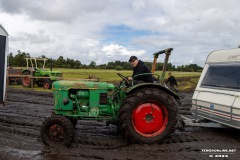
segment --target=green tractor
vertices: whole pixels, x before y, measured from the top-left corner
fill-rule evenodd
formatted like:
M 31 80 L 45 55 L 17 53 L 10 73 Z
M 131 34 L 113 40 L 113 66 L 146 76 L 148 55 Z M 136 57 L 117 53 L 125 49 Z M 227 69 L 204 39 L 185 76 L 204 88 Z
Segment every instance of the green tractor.
M 107 125 L 111 124 L 116 125 L 121 132 L 125 135 L 126 139 L 133 143 L 142 143 L 149 144 L 161 142 L 171 135 L 177 126 L 178 118 L 178 111 L 175 102 L 179 102 L 179 96 L 164 86 L 163 83 L 168 58 L 173 48 L 169 48 L 158 52 L 154 54 L 154 62 L 151 75 L 152 73 L 155 78 L 155 83 L 138 83 L 133 79 L 130 83 L 127 77 L 119 73 L 117 73 L 122 79 L 118 86 L 109 83 L 103 82 L 77 81 L 58 81 L 53 83 L 53 91 L 55 103 L 53 115 L 44 121 L 41 128 L 41 138 L 44 144 L 52 146 L 66 146 L 70 145 L 74 138 L 74 129 L 78 120 L 89 120 L 106 121 Z M 162 76 L 153 73 L 155 71 L 157 55 L 166 53 L 165 64 Z
M 22 74 L 23 75 L 27 75 L 23 77 L 22 78 L 22 85 L 25 87 L 32 87 L 36 84 L 38 87 L 42 87 L 45 89 L 50 89 L 52 88 L 52 84 L 54 81 L 61 80 L 62 78 L 62 73 L 58 71 L 46 70 L 45 68 L 45 64 L 47 60 L 47 58 L 25 58 L 27 63 L 27 65 L 26 69 L 23 69 Z M 43 62 L 42 64 L 42 68 L 38 68 L 38 64 L 39 62 Z M 32 65 L 29 65 L 29 61 L 30 63 Z M 30 76 L 26 76 L 28 75 L 30 75 Z

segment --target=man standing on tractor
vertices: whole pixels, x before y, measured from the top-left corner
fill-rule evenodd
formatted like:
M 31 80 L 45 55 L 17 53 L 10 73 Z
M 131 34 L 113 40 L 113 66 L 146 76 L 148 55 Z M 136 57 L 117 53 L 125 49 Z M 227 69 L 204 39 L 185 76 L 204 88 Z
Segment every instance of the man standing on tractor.
M 132 77 L 127 78 L 130 80 L 141 81 L 148 83 L 153 83 L 154 81 L 153 82 L 153 77 L 149 68 L 149 67 L 146 66 L 143 61 L 139 60 L 138 59 L 136 56 L 131 56 L 129 60 L 130 63 L 133 68 L 133 73 Z M 137 76 L 138 75 L 140 76 Z

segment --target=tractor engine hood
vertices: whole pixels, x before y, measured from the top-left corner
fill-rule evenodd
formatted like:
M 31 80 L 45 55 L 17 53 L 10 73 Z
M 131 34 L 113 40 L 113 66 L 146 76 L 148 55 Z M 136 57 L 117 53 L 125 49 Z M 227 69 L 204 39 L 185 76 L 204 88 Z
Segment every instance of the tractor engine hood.
M 104 82 L 99 82 L 83 81 L 75 81 L 59 80 L 61 81 L 57 81 L 53 83 L 53 90 L 61 90 L 78 89 L 100 89 L 111 90 L 115 88 L 116 87 L 112 84 L 111 84 Z
M 61 73 L 63 72 L 57 71 L 46 71 L 44 72 L 51 73 Z
M 57 73 L 60 74 L 58 73 L 62 74 L 62 72 L 58 71 L 52 71 L 48 70 L 50 71 L 46 70 L 41 70 L 41 72 L 52 74 L 50 73 Z

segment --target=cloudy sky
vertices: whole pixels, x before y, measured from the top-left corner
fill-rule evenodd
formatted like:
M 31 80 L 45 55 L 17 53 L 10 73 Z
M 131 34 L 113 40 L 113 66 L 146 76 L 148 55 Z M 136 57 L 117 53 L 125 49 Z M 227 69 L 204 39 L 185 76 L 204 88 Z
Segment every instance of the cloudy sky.
M 170 58 L 170 62 L 175 65 L 197 64 L 203 66 L 207 56 L 211 51 L 220 49 L 237 48 L 240 44 L 240 17 L 239 0 L 152 0 L 0 0 L 0 24 L 6 29 L 9 34 L 9 51 L 16 56 L 18 50 L 29 53 L 31 56 L 36 57 L 43 55 L 56 59 L 60 56 L 77 60 L 80 60 L 82 64 L 88 64 L 94 60 L 98 65 L 117 60 L 123 61 L 127 61 L 131 55 L 136 55 L 140 59 L 144 61 L 153 61 L 153 53 L 170 47 L 174 49 Z M 161 63 L 164 59 L 163 55 L 158 58 Z

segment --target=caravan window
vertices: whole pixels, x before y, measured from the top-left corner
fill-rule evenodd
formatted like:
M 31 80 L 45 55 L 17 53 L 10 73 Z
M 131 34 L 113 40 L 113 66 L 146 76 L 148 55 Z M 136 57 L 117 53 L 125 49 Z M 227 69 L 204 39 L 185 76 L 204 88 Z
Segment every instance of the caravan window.
M 216 87 L 220 89 L 228 88 L 233 89 L 240 89 L 240 65 L 210 65 L 201 84 L 202 87 Z

